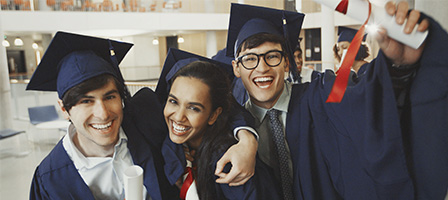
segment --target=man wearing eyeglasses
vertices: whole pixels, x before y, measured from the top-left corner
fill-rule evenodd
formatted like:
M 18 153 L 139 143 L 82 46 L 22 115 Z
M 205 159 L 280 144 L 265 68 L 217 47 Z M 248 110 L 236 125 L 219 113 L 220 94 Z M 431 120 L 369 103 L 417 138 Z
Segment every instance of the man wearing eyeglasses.
M 232 4 L 227 45 L 227 56 L 234 56 L 232 63 L 235 76 L 241 79 L 250 97 L 245 106 L 256 118 L 256 129 L 259 134 L 258 154 L 263 162 L 270 166 L 278 182 L 277 190 L 284 199 L 414 199 L 442 199 L 440 198 L 425 198 L 424 192 L 438 193 L 436 197 L 444 197 L 446 192 L 446 180 L 421 180 L 413 177 L 415 171 L 419 178 L 429 170 L 414 169 L 408 166 L 408 159 L 415 155 L 407 152 L 403 140 L 408 138 L 401 135 L 400 123 L 391 82 L 387 70 L 395 64 L 407 66 L 415 70 L 422 56 L 424 45 L 418 49 L 413 49 L 387 37 L 383 30 L 378 38 L 382 51 L 369 69 L 359 82 L 350 81 L 343 100 L 339 104 L 325 102 L 335 78 L 334 73 L 328 72 L 321 74 L 310 83 L 293 85 L 285 81 L 285 74 L 294 67 L 291 47 L 296 46 L 303 18 L 302 14 L 263 8 Z M 419 12 L 408 12 L 407 4 L 399 3 L 398 8 L 392 4 L 388 4 L 389 13 L 397 16 L 397 23 L 407 20 L 406 30 L 413 30 L 419 17 Z M 429 23 L 425 18 L 418 26 L 419 32 L 428 29 Z M 431 182 L 432 188 L 421 187 L 423 182 Z M 446 166 L 442 158 L 437 167 Z M 437 174 L 445 176 L 445 172 L 439 169 Z M 435 49 L 440 47 L 425 47 Z

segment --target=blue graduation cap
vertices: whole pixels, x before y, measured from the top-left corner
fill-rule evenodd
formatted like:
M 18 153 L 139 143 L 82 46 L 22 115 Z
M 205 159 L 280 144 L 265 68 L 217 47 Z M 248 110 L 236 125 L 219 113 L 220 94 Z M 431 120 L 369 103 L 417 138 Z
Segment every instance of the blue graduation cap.
M 299 36 L 304 17 L 305 15 L 301 13 L 275 9 L 255 6 L 238 4 L 232 3 L 231 8 L 227 42 L 227 50 L 226 55 L 236 57 L 236 51 L 246 39 L 253 35 L 260 33 L 268 33 L 284 37 L 286 41 L 286 47 L 285 51 L 287 51 L 289 56 L 289 60 L 293 60 L 293 51 L 299 42 Z M 294 62 L 290 62 L 291 64 L 290 70 L 297 76 L 297 70 Z
M 122 60 L 133 44 L 116 41 L 100 38 L 87 36 L 64 32 L 57 32 L 50 44 L 32 77 L 26 89 L 28 90 L 51 91 L 57 91 L 59 98 L 62 98 L 66 91 L 78 84 L 86 80 L 102 74 L 110 74 L 116 77 L 128 91 L 124 85 L 124 80 L 120 71 L 118 65 Z
M 340 26 L 338 28 L 338 35 L 339 35 L 337 43 L 338 42 L 347 41 L 347 42 L 351 42 L 356 34 L 358 30 L 356 30 L 351 28 Z M 367 34 L 365 34 L 363 38 L 363 41 L 367 40 L 366 39 Z
M 235 98 L 235 99 L 240 105 L 244 105 L 245 103 L 249 98 L 249 97 L 245 88 L 242 82 L 241 78 L 233 77 L 232 86 L 232 94 Z M 226 48 L 219 50 L 216 55 L 212 57 L 212 60 L 214 60 L 225 63 L 231 65 L 232 65 L 233 57 L 231 56 L 226 56 Z
M 225 63 L 231 65 L 232 65 L 232 61 L 234 60 L 233 56 L 227 56 L 226 54 L 226 50 L 227 52 L 226 48 L 219 50 L 216 55 L 212 56 L 212 58 L 210 59 Z
M 204 57 L 174 48 L 170 48 L 166 57 L 161 74 L 159 78 L 155 92 L 159 97 L 161 102 L 165 102 L 165 101 L 168 96 L 168 92 L 170 87 L 169 83 L 171 79 L 179 69 L 195 61 L 206 61 L 214 64 L 226 71 L 229 78 L 231 81 L 233 78 L 233 67 L 229 64 L 221 62 Z

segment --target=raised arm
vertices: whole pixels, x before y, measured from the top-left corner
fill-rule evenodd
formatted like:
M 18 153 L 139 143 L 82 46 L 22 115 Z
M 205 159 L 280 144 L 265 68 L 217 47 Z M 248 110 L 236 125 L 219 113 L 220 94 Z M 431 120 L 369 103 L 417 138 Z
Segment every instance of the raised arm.
M 376 38 L 381 49 L 388 58 L 396 65 L 410 65 L 414 64 L 419 61 L 423 51 L 425 44 L 424 43 L 417 49 L 407 46 L 393 39 L 388 37 L 386 32 L 384 29 L 380 29 L 377 33 Z M 423 19 L 420 23 L 418 23 L 421 16 L 420 12 L 416 10 L 408 11 L 409 7 L 407 2 L 401 2 L 396 5 L 394 2 L 389 2 L 384 6 L 388 14 L 396 16 L 396 23 L 400 25 L 406 23 L 404 30 L 404 33 L 409 34 L 411 33 L 415 26 L 417 26 L 417 31 L 423 32 L 427 30 L 429 26 L 429 22 L 427 19 Z

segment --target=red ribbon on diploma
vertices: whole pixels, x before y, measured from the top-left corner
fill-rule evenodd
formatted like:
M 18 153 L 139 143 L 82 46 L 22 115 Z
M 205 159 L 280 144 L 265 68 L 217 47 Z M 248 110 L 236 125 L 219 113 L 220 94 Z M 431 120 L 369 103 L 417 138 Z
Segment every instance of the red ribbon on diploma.
M 326 102 L 327 103 L 337 103 L 341 102 L 346 90 L 350 73 L 351 67 L 357 54 L 360 47 L 365 30 L 365 26 L 370 18 L 371 10 L 371 5 L 369 1 L 369 11 L 367 19 L 355 35 L 349 46 L 346 54 L 341 66 L 337 72 L 336 71 L 337 76 L 333 85 L 332 89 Z M 348 0 L 342 0 L 338 5 L 336 10 L 345 14 L 346 14 L 348 5 Z
M 185 200 L 187 192 L 189 188 L 193 182 L 194 178 L 193 177 L 193 173 L 191 167 L 186 167 L 186 173 L 188 174 L 182 185 L 180 193 L 180 198 L 183 200 Z
M 348 0 L 342 0 L 338 5 L 335 10 L 344 14 L 348 13 L 347 12 L 348 4 Z

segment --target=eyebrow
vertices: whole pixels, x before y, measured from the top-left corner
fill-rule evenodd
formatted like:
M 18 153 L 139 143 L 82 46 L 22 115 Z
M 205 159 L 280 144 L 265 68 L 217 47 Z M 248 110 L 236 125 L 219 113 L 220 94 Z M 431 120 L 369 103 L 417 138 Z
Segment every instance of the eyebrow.
M 195 105 L 200 107 L 204 109 L 205 109 L 205 106 L 203 104 L 196 102 L 188 102 L 188 104 L 193 105 Z M 174 95 L 170 93 L 168 96 L 173 98 L 177 100 L 178 98 Z
M 118 90 L 114 89 L 113 89 L 109 91 L 102 96 L 106 96 L 116 93 L 118 93 Z M 83 95 L 82 98 L 95 98 L 93 96 Z

